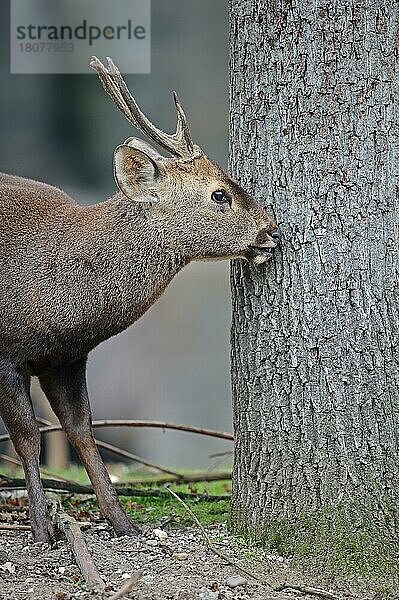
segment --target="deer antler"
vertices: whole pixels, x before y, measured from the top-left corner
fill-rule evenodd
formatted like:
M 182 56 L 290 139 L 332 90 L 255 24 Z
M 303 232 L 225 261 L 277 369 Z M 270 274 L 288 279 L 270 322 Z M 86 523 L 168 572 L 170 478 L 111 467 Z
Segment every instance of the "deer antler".
M 177 121 L 176 132 L 173 134 L 168 134 L 157 128 L 144 114 L 131 94 L 120 72 L 113 62 L 111 58 L 107 57 L 108 65 L 108 69 L 97 57 L 93 56 L 90 62 L 90 67 L 97 71 L 102 84 L 104 88 L 127 119 L 132 124 L 154 142 L 174 156 L 184 159 L 189 159 L 198 155 L 199 148 L 193 144 L 188 126 L 187 119 L 176 92 L 172 92 L 177 113 Z

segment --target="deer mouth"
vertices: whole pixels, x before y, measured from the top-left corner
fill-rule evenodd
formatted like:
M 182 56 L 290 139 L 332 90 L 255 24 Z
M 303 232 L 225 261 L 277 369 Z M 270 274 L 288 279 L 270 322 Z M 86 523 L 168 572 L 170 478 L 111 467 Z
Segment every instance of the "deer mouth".
M 258 265 L 263 264 L 269 261 L 272 257 L 274 252 L 274 248 L 269 247 L 253 246 L 249 246 L 249 248 L 247 256 L 250 261 Z
M 270 237 L 270 235 L 264 236 L 265 240 L 263 244 L 249 246 L 248 256 L 249 260 L 250 260 L 256 264 L 262 264 L 268 261 L 272 258 L 275 249 L 279 244 L 279 233 L 274 231 Z

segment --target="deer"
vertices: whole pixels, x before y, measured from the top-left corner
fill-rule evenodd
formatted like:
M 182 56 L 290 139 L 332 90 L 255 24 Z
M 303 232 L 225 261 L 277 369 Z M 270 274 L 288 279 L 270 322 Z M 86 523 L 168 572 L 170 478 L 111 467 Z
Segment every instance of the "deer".
M 131 136 L 115 148 L 113 159 L 114 178 L 119 191 L 112 197 L 90 205 L 80 205 L 60 189 L 47 184 L 13 175 L 0 174 L 0 414 L 24 469 L 33 542 L 53 543 L 56 533 L 49 515 L 39 470 L 40 434 L 30 395 L 30 379 L 36 376 L 69 441 L 76 450 L 88 474 L 102 514 L 118 535 L 140 535 L 140 528 L 130 520 L 120 503 L 93 437 L 91 411 L 86 381 L 86 365 L 89 352 L 99 344 L 129 327 L 151 307 L 179 271 L 192 261 L 214 259 L 243 259 L 259 266 L 268 261 L 278 243 L 276 223 L 255 200 L 192 141 L 187 119 L 177 94 L 173 93 L 177 117 L 176 132 L 168 134 L 156 127 L 141 110 L 112 59 L 107 58 L 107 67 L 95 56 L 89 64 L 97 73 L 105 90 L 128 121 L 150 141 Z

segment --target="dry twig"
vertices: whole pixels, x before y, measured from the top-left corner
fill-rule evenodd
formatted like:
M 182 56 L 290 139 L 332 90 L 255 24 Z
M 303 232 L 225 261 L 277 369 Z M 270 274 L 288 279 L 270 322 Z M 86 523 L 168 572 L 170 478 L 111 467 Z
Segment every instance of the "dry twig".
M 166 422 L 145 420 L 108 420 L 99 420 L 93 421 L 92 426 L 93 428 L 102 427 L 118 427 L 122 426 L 129 427 L 146 427 L 153 428 L 170 429 L 182 431 L 224 439 L 233 441 L 233 435 L 232 433 L 185 425 Z M 63 428 L 59 425 L 50 425 L 40 428 L 40 432 L 45 433 L 53 431 L 58 431 Z M 6 441 L 10 438 L 8 434 L 0 435 L 0 442 Z
M 76 483 L 75 482 L 69 479 L 63 477 L 59 475 L 54 474 L 46 469 L 40 466 L 40 470 L 41 474 L 48 475 L 53 478 L 60 481 L 73 485 Z M 8 455 L 2 454 L 0 452 L 0 459 L 4 461 L 8 462 L 17 466 L 22 466 L 22 465 L 21 461 L 15 458 Z
M 121 483 L 121 485 L 131 486 L 143 483 L 150 485 L 155 484 L 162 485 L 172 483 L 192 483 L 231 480 L 231 471 L 225 471 L 221 472 L 211 472 L 191 473 L 181 474 L 178 478 L 174 477 L 167 478 L 162 476 L 151 479 L 147 477 L 137 478 Z
M 120 600 L 125 596 L 130 593 L 134 586 L 141 578 L 143 574 L 140 570 L 131 576 L 122 586 L 118 591 L 109 598 L 109 600 Z
M 91 485 L 83 485 L 75 483 L 69 483 L 52 479 L 41 479 L 44 489 L 49 490 L 69 492 L 81 494 L 95 494 Z M 113 487 L 117 494 L 123 496 L 154 497 L 168 497 L 168 488 L 160 489 L 155 489 L 135 488 L 120 486 Z M 7 490 L 26 489 L 25 478 L 10 478 L 0 473 L 0 490 Z M 207 501 L 230 500 L 230 494 L 216 495 L 212 495 L 196 493 L 178 492 L 178 496 L 188 499 L 199 499 Z
M 105 585 L 99 574 L 90 554 L 81 531 L 79 525 L 74 518 L 66 514 L 63 509 L 60 498 L 55 494 L 48 494 L 50 513 L 57 528 L 63 532 L 66 538 L 69 543 L 77 564 L 89 588 L 98 593 L 103 593 L 105 589 Z
M 233 439 L 232 434 L 206 429 L 164 422 L 137 420 L 101 420 L 92 422 L 92 427 L 117 427 L 121 426 L 134 427 L 150 427 L 179 430 L 231 440 Z M 105 449 L 115 454 L 157 470 L 161 472 L 172 476 L 179 480 L 183 477 L 178 473 L 161 466 L 113 445 L 94 438 L 98 447 Z M 46 419 L 39 417 L 36 419 L 45 425 L 39 429 L 41 433 L 46 433 L 63 430 L 61 425 L 52 423 Z M 0 435 L 0 443 L 9 440 L 9 434 Z M 62 479 L 61 477 L 56 477 Z
M 23 525 L 15 524 L 0 524 L 0 530 L 12 530 L 25 531 L 29 531 L 32 529 L 30 528 L 32 527 Z
M 98 447 L 105 449 L 117 455 L 146 466 L 172 476 L 176 478 L 180 478 L 180 474 L 174 471 L 165 468 L 161 466 L 129 452 L 106 442 L 104 442 L 95 438 L 95 441 Z
M 120 426 L 133 427 L 143 427 L 167 429 L 177 430 L 192 433 L 233 441 L 233 434 L 229 432 L 225 432 L 181 424 L 160 421 L 140 420 L 97 420 L 93 422 L 93 427 L 116 427 Z
M 221 552 L 213 545 L 206 531 L 194 513 L 183 500 L 174 491 L 169 488 L 166 489 L 180 502 L 199 528 L 206 546 L 210 550 L 219 557 L 245 574 L 265 585 L 269 587 L 274 591 L 278 592 L 290 589 L 301 592 L 301 593 L 316 596 L 330 600 L 340 600 L 337 596 L 323 589 L 297 585 L 288 583 L 286 583 L 275 586 L 269 581 L 259 575 L 248 570 L 242 567 L 237 563 Z
M 95 443 L 99 447 L 107 450 L 112 453 L 125 458 L 144 465 L 157 470 L 168 475 L 175 476 L 173 477 L 178 478 L 181 476 L 175 472 L 160 466 L 145 459 L 118 447 L 103 441 L 94 438 Z M 52 423 L 46 419 L 37 416 L 37 421 L 38 421 L 46 426 L 40 430 L 42 431 L 47 428 L 58 427 L 59 430 L 61 430 L 61 426 Z M 53 429 L 47 429 L 47 431 L 56 431 Z

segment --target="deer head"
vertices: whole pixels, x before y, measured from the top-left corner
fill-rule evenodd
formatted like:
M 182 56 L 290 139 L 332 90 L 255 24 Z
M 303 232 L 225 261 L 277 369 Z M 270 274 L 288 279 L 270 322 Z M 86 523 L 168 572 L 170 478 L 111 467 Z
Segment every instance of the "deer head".
M 119 188 L 130 201 L 149 203 L 155 217 L 165 223 L 165 229 L 189 261 L 211 258 L 245 258 L 259 265 L 269 259 L 271 251 L 278 243 L 270 235 L 277 227 L 266 213 L 234 179 L 229 176 L 215 163 L 207 157 L 199 146 L 193 143 L 185 113 L 175 91 L 173 95 L 177 113 L 177 125 L 175 133 L 167 134 L 156 127 L 144 114 L 131 94 L 121 74 L 109 57 L 107 67 L 97 58 L 93 56 L 90 65 L 98 74 L 104 88 L 127 119 L 151 141 L 172 156 L 163 156 L 151 145 L 138 138 L 130 137 L 114 150 L 114 177 Z

